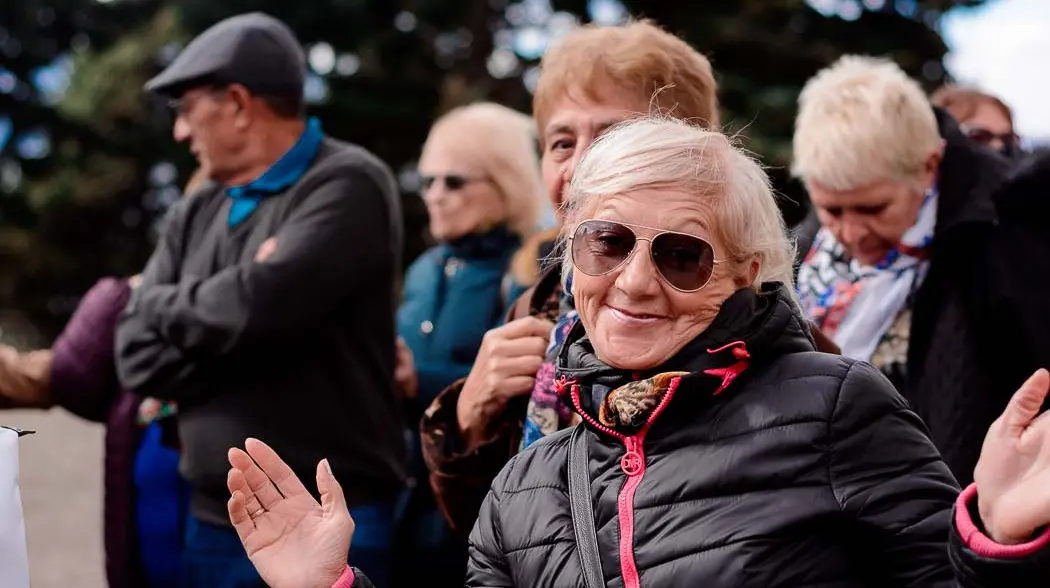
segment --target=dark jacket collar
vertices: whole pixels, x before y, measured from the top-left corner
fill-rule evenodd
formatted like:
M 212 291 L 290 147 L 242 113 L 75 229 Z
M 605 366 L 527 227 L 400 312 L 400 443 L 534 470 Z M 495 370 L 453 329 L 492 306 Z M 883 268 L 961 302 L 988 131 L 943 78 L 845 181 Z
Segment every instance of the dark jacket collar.
M 935 236 L 939 237 L 952 232 L 959 227 L 973 223 L 992 224 L 996 222 L 997 216 L 994 197 L 1011 165 L 1003 156 L 968 139 L 962 132 L 955 120 L 945 110 L 934 108 L 940 133 L 945 142 L 944 157 L 939 168 L 938 187 L 939 195 Z
M 504 258 L 516 251 L 521 242 L 520 237 L 511 231 L 504 225 L 500 225 L 484 233 L 478 234 L 470 234 L 448 242 L 444 246 L 444 251 L 446 255 L 470 259 Z
M 719 386 L 719 379 L 703 372 L 729 367 L 741 360 L 730 345 L 741 341 L 751 364 L 763 362 L 788 353 L 814 350 L 808 327 L 799 314 L 785 287 L 778 283 L 769 283 L 759 293 L 749 288 L 739 290 L 727 299 L 709 328 L 664 364 L 644 373 L 635 373 L 607 366 L 598 359 L 581 323 L 576 322 L 561 349 L 557 364 L 557 377 L 574 381 L 585 391 L 596 385 L 603 390 L 614 388 L 631 381 L 666 372 L 691 372 L 682 381 L 713 391 Z M 586 393 L 581 397 L 585 410 L 592 410 L 596 400 Z

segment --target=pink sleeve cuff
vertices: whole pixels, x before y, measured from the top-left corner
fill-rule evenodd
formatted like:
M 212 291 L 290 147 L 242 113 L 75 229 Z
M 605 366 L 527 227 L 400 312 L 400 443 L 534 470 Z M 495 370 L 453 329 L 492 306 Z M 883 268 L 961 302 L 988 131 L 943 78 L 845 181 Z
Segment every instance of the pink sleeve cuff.
M 348 565 L 342 575 L 332 588 L 352 588 L 355 581 L 355 575 L 351 567 Z
M 1012 545 L 1003 545 L 996 542 L 981 531 L 973 521 L 970 512 L 970 505 L 977 496 L 977 489 L 976 484 L 972 484 L 958 496 L 955 508 L 955 522 L 956 526 L 965 546 L 981 557 L 996 559 L 1019 559 L 1030 555 L 1050 545 L 1050 529 L 1046 530 L 1042 535 L 1027 543 Z

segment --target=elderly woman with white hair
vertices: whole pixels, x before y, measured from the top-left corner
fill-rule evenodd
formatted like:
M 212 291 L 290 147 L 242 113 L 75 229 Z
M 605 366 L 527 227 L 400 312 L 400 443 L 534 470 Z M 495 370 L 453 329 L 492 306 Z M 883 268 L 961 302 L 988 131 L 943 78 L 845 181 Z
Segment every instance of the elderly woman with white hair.
M 579 318 L 559 353 L 558 384 L 584 422 L 545 438 L 513 458 L 493 483 L 472 534 L 467 586 L 502 587 L 574 586 L 837 587 L 1044 587 L 1050 566 L 1050 419 L 1032 420 L 1047 391 L 1049 374 L 1042 370 L 1024 386 L 987 436 L 976 484 L 962 494 L 915 415 L 879 372 L 864 362 L 816 351 L 791 286 L 792 248 L 762 167 L 720 135 L 679 121 L 651 119 L 628 123 L 608 132 L 593 145 L 579 165 L 568 191 L 566 273 L 571 271 Z M 369 585 L 339 558 L 352 532 L 339 486 L 321 463 L 318 470 L 322 507 L 265 444 L 249 439 L 247 451 L 230 450 L 230 515 L 254 563 L 273 588 Z
M 810 79 L 800 97 L 795 133 L 793 171 L 807 187 L 818 220 L 805 240 L 812 242 L 798 273 L 798 290 L 805 315 L 837 343 L 845 355 L 872 363 L 893 382 L 929 428 L 932 440 L 957 479 L 964 485 L 972 481 L 984 432 L 1001 412 L 1015 389 L 1036 369 L 1050 364 L 1050 232 L 1046 220 L 1045 191 L 1011 179 L 1007 160 L 967 138 L 950 114 L 931 106 L 921 87 L 891 61 L 848 55 Z
M 398 385 L 409 399 L 414 478 L 419 482 L 412 488 L 396 538 L 395 551 L 402 557 L 427 566 L 431 586 L 461 586 L 467 555 L 465 541 L 454 536 L 435 504 L 421 452 L 418 429 L 421 407 L 429 405 L 441 390 L 469 373 L 485 332 L 501 322 L 512 294 L 505 279 L 512 258 L 523 240 L 536 230 L 539 210 L 545 198 L 536 148 L 535 127 L 531 117 L 494 103 L 476 103 L 454 109 L 440 118 L 432 127 L 422 151 L 419 168 L 431 234 L 439 242 L 413 263 L 406 274 L 403 300 L 397 315 L 399 340 Z

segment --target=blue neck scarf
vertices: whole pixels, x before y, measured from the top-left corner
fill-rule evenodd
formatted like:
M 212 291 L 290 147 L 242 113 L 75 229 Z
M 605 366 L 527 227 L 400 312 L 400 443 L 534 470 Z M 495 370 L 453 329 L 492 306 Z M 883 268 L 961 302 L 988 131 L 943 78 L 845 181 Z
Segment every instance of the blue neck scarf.
M 228 218 L 228 227 L 235 227 L 249 217 L 256 209 L 263 198 L 281 193 L 300 179 L 309 168 L 316 156 L 324 137 L 319 120 L 311 117 L 308 122 L 305 130 L 296 143 L 288 151 L 260 176 L 248 184 L 226 188 L 227 196 L 232 200 Z

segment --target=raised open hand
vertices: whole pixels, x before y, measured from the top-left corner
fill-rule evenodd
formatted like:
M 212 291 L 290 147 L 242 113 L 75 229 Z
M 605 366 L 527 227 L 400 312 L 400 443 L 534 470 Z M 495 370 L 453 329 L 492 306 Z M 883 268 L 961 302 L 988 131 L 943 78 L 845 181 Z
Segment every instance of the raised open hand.
M 1041 368 L 1024 383 L 1011 399 L 1004 412 L 992 425 L 987 434 L 975 472 L 981 518 L 988 535 L 999 544 L 1014 544 L 1029 541 L 1037 530 L 1050 524 L 1050 413 L 1037 416 L 1050 388 L 1050 373 Z
M 287 464 L 267 445 L 256 439 L 247 439 L 245 445 L 246 452 L 236 448 L 230 449 L 228 458 L 232 468 L 228 475 L 228 487 L 232 495 L 228 505 L 230 517 L 250 559 L 264 581 L 273 588 L 331 588 L 339 579 L 345 569 L 354 528 L 341 487 L 333 476 L 326 460 L 317 465 L 317 482 L 321 497 L 320 505 L 309 493 Z

